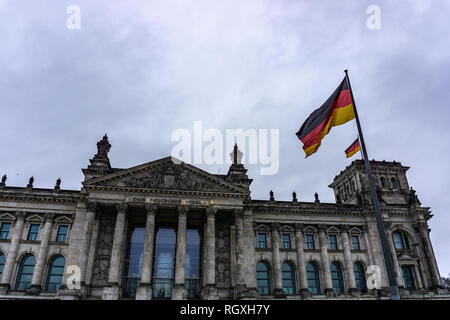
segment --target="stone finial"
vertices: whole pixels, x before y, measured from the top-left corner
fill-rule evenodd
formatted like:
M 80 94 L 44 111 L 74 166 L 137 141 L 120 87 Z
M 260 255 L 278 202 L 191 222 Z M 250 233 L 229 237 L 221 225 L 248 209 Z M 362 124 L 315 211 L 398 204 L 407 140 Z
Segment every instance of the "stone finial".
M 3 175 L 0 183 L 0 187 L 4 187 L 6 185 L 7 175 L 5 175 L 7 174 Z
M 233 150 L 230 154 L 232 162 L 232 164 L 236 165 L 241 164 L 243 154 L 239 149 L 237 145 L 237 143 L 235 143 Z
M 297 196 L 295 191 L 294 190 L 292 194 L 293 200 L 291 201 L 295 202 L 299 201 L 297 200 Z
M 421 202 L 419 200 L 417 194 L 416 196 L 416 192 L 411 186 L 410 189 L 410 195 L 409 202 L 410 206 L 412 204 L 419 204 L 420 206 Z
M 316 191 L 314 195 L 315 199 L 315 203 L 320 203 L 319 196 L 317 192 Z
M 61 180 L 59 177 L 56 181 L 56 183 L 54 187 L 54 190 L 60 190 Z
M 270 199 L 268 200 L 273 201 L 275 200 L 274 195 L 274 193 L 271 189 L 269 193 Z
M 27 185 L 27 188 L 33 188 L 34 179 L 33 175 L 32 178 L 31 176 Z

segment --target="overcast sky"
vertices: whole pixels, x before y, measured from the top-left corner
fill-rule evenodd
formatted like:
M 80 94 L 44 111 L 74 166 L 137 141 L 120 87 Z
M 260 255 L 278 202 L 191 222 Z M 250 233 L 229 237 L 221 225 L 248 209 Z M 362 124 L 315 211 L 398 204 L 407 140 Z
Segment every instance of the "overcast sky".
M 0 106 L 1 110 L 0 159 L 1 175 L 8 174 L 7 185 L 25 186 L 33 174 L 36 187 L 53 187 L 56 179 L 61 177 L 63 189 L 80 189 L 83 178 L 82 170 L 96 151 L 96 143 L 106 131 L 112 144 L 110 159 L 113 167 L 125 168 L 168 156 L 175 143 L 169 140 L 173 131 L 182 127 L 192 132 L 194 121 L 201 120 L 205 129 L 277 129 L 280 133 L 280 169 L 277 175 L 261 176 L 258 165 L 248 165 L 250 177 L 254 179 L 251 189 L 253 199 L 268 199 L 269 190 L 274 190 L 276 199 L 289 200 L 294 189 L 300 201 L 313 201 L 315 191 L 323 202 L 334 202 L 333 191 L 327 187 L 335 176 L 356 158 L 346 159 L 343 151 L 356 137 L 356 125 L 352 122 L 333 129 L 323 142 L 319 152 L 306 159 L 295 133 L 309 114 L 326 100 L 344 77 L 343 69 L 348 69 L 364 132 L 370 158 L 399 161 L 410 168 L 408 178 L 424 206 L 430 206 L 434 216 L 430 221 L 431 235 L 441 274 L 450 274 L 450 248 L 448 238 L 450 219 L 449 132 L 450 39 L 447 35 L 450 28 L 449 1 L 311 1 L 217 0 L 109 1 L 73 0 L 42 1 L 0 0 Z M 73 30 L 66 28 L 69 5 L 77 5 L 81 10 L 81 28 Z M 381 29 L 367 29 L 368 5 L 378 5 L 381 11 Z M 199 165 L 202 169 L 215 173 L 226 173 L 228 165 Z

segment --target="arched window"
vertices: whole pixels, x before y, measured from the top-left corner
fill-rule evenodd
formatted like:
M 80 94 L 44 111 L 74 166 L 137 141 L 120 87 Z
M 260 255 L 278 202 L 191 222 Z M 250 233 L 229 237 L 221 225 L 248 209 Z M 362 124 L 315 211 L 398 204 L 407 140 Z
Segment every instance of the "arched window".
M 381 186 L 382 188 L 386 188 L 387 187 L 386 183 L 386 179 L 383 177 L 380 178 Z
M 410 246 L 408 238 L 404 233 L 396 231 L 392 233 L 394 244 L 396 250 L 409 250 L 410 248 Z
M 355 264 L 354 262 L 354 273 L 356 284 L 357 290 L 363 293 L 367 292 L 366 280 L 364 267 L 360 262 L 356 262 Z
M 332 282 L 333 287 L 334 291 L 338 294 L 340 294 L 344 292 L 343 278 L 342 274 L 342 270 L 340 266 L 337 262 L 333 262 L 330 267 Z
M 47 277 L 46 286 L 46 290 L 52 292 L 56 292 L 60 287 L 62 283 L 64 271 L 65 262 L 65 258 L 59 255 L 54 257 L 51 261 Z
M 270 282 L 269 267 L 268 267 L 267 263 L 261 261 L 257 263 L 256 267 L 257 275 L 257 288 L 260 295 L 268 295 L 270 292 Z
M 15 289 L 20 291 L 24 291 L 30 287 L 35 264 L 35 259 L 34 255 L 30 254 L 27 255 L 23 257 L 19 267 L 19 271 L 17 277 Z
M 284 292 L 288 295 L 292 295 L 295 294 L 295 283 L 294 268 L 291 263 L 285 261 L 282 265 L 282 274 L 283 288 Z
M 0 279 L 1 279 L 4 266 L 6 259 L 5 255 L 4 254 L 0 252 Z
M 392 177 L 391 179 L 392 187 L 393 189 L 397 189 L 398 187 L 397 181 L 396 178 Z
M 319 274 L 318 269 L 315 263 L 311 262 L 309 262 L 306 267 L 307 271 L 307 275 L 308 287 L 309 291 L 313 294 L 319 294 L 320 292 L 320 287 Z

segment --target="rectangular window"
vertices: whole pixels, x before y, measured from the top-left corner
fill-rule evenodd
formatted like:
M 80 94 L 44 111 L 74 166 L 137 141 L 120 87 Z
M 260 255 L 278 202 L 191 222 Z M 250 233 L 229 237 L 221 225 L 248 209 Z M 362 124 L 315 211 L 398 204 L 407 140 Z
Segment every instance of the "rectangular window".
M 11 227 L 11 223 L 3 223 L 1 224 L 0 233 L 0 239 L 7 239 L 9 235 L 9 232 Z
M 30 226 L 28 235 L 27 240 L 37 240 L 38 235 L 39 231 L 39 225 L 37 224 L 31 224 Z
M 266 234 L 264 233 L 258 233 L 258 248 L 267 248 Z
M 306 237 L 306 248 L 311 250 L 315 249 L 314 237 L 315 236 L 311 234 L 307 234 Z
M 395 249 L 398 250 L 403 250 L 405 249 L 402 238 L 401 234 L 397 232 L 394 232 L 393 234 Z
M 59 242 L 65 242 L 67 238 L 68 228 L 68 226 L 67 226 L 62 225 L 58 227 L 58 229 L 56 241 Z
M 290 234 L 282 234 L 282 248 L 286 249 L 290 249 L 291 247 L 291 243 Z
M 329 235 L 329 239 L 330 247 L 331 250 L 336 250 L 338 249 L 337 240 L 337 236 L 335 235 Z
M 352 249 L 355 250 L 359 250 L 361 249 L 359 240 L 359 236 L 357 235 L 352 235 L 351 237 L 352 245 Z

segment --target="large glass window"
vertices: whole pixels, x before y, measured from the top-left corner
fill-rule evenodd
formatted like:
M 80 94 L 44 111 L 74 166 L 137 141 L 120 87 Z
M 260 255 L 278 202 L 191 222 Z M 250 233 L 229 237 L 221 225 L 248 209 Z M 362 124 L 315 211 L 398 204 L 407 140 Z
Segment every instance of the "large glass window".
M 294 268 L 292 264 L 288 262 L 284 262 L 282 265 L 282 274 L 283 290 L 287 295 L 291 295 L 295 294 L 295 283 Z
M 11 223 L 1 223 L 0 234 L 0 239 L 7 239 L 9 235 L 9 232 L 11 227 Z
M 310 261 L 307 265 L 307 275 L 308 287 L 309 291 L 313 294 L 319 294 L 320 292 L 320 287 L 319 274 L 318 269 L 315 263 L 311 262 Z
M 124 296 L 127 297 L 135 297 L 136 293 L 138 287 L 140 282 L 142 265 L 143 251 L 145 235 L 145 227 L 133 227 L 131 232 L 130 237 L 127 248 L 127 254 L 125 262 L 125 275 L 123 278 L 123 284 L 122 284 Z
M 413 272 L 412 266 L 402 266 L 401 269 L 405 286 L 406 289 L 411 290 L 415 290 L 415 285 L 414 281 Z
M 5 255 L 2 253 L 0 253 L 0 279 L 1 279 L 4 266 L 6 259 Z
M 404 234 L 400 232 L 395 232 L 391 235 L 393 236 L 394 244 L 396 250 L 405 250 L 405 249 L 409 250 L 410 248 L 409 242 L 407 236 Z
M 335 235 L 329 235 L 329 239 L 330 247 L 331 250 L 337 250 L 338 248 L 337 240 L 337 236 Z
M 313 234 L 307 234 L 306 237 L 306 248 L 309 249 L 315 249 L 314 236 Z
M 198 298 L 200 295 L 201 286 L 200 269 L 200 235 L 197 229 L 187 229 L 186 234 L 186 254 L 185 277 L 185 283 L 187 291 L 187 298 Z
M 39 231 L 39 224 L 31 224 L 29 228 L 29 230 L 27 240 L 37 240 Z
M 354 273 L 356 284 L 357 290 L 363 293 L 367 292 L 366 280 L 364 267 L 360 262 L 356 262 L 355 264 L 354 262 Z
M 267 243 L 266 234 L 264 233 L 258 233 L 258 248 L 267 248 Z
M 30 254 L 22 258 L 19 268 L 19 271 L 17 277 L 15 289 L 17 290 L 24 291 L 30 287 L 35 264 L 35 259 L 34 255 Z
M 260 295 L 269 295 L 270 293 L 270 280 L 269 269 L 268 265 L 264 262 L 258 262 L 256 266 L 257 276 L 257 288 Z
M 64 225 L 62 225 L 58 227 L 58 229 L 56 241 L 59 242 L 65 242 L 67 238 L 68 228 L 68 226 Z
M 286 249 L 290 249 L 291 247 L 291 239 L 290 234 L 286 233 L 283 233 L 282 236 L 282 248 Z
M 337 262 L 333 262 L 330 266 L 331 275 L 333 288 L 336 293 L 339 294 L 343 293 L 344 291 L 343 279 L 342 270 L 340 266 Z
M 357 235 L 351 235 L 352 249 L 355 250 L 359 250 L 361 249 L 360 245 L 359 236 Z
M 46 290 L 52 292 L 56 292 L 60 287 L 62 283 L 64 271 L 65 263 L 65 258 L 61 256 L 55 256 L 51 261 L 47 277 L 46 286 Z
M 176 234 L 174 228 L 160 228 L 157 232 L 155 247 L 153 282 L 153 297 L 162 299 L 165 298 L 171 298 L 173 285 L 175 260 L 176 238 Z

